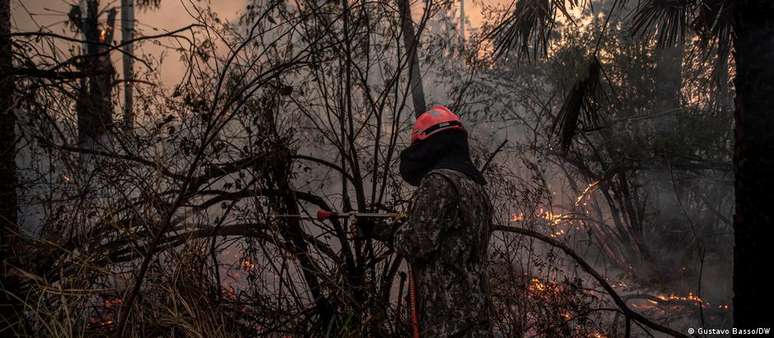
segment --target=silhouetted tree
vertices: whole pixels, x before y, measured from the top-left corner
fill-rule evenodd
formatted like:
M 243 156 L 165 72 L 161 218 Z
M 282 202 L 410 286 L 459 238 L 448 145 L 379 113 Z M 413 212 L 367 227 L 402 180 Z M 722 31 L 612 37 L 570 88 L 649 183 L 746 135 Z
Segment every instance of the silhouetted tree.
M 736 65 L 736 76 L 734 80 L 736 89 L 735 140 L 734 154 L 736 211 L 734 217 L 735 240 L 734 261 L 734 318 L 735 326 L 743 328 L 771 327 L 774 322 L 769 310 L 772 302 L 771 277 L 761 273 L 761 258 L 773 256 L 774 248 L 770 243 L 774 232 L 774 210 L 770 204 L 774 188 L 774 93 L 774 2 L 766 0 L 750 0 L 746 1 L 724 1 L 723 5 L 730 7 L 733 15 L 733 40 Z
M 0 75 L 0 120 L 0 258 L 2 262 L 0 268 L 0 321 L 0 331 L 3 335 L 7 334 L 14 335 L 19 331 L 22 309 L 19 290 L 20 282 L 12 271 L 12 267 L 16 264 L 16 246 L 19 229 L 17 222 L 17 205 L 16 186 L 17 180 L 15 159 L 16 155 L 15 108 L 14 96 L 15 90 L 14 80 L 11 75 L 13 66 L 12 60 L 10 0 L 1 0 L 0 5 Z

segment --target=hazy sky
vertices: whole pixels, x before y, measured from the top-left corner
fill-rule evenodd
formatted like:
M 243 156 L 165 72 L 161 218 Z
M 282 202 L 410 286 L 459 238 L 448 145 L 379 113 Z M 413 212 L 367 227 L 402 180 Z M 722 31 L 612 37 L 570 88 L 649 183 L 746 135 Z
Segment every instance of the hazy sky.
M 13 27 L 14 31 L 36 31 L 45 26 L 53 32 L 72 36 L 76 35 L 66 27 L 67 12 L 72 4 L 77 4 L 79 0 L 11 0 Z M 191 8 L 193 3 L 201 7 L 208 1 L 190 0 L 161 0 L 160 8 L 152 10 L 137 10 L 135 15 L 137 24 L 136 29 L 139 35 L 152 35 L 181 28 L 194 22 L 185 7 Z M 159 70 L 161 79 L 164 85 L 169 88 L 178 82 L 183 75 L 184 69 L 177 56 L 167 50 L 163 65 Z M 248 0 L 209 0 L 211 6 L 221 19 L 236 23 Z M 481 21 L 480 1 L 465 0 L 465 13 L 471 23 L 468 27 L 474 26 Z M 160 57 L 165 48 L 146 43 L 140 52 L 148 53 L 156 57 Z M 120 10 L 120 0 L 103 0 L 99 2 L 102 8 L 111 7 L 116 7 Z M 120 11 L 116 20 L 116 33 L 113 40 L 120 41 Z M 116 68 L 120 70 L 120 53 L 114 53 L 113 57 Z M 495 0 L 495 3 L 503 0 Z
M 47 27 L 54 32 L 61 33 L 66 29 L 66 35 L 74 36 L 65 25 L 69 8 L 78 0 L 11 0 L 13 24 L 15 31 L 35 31 L 42 27 Z M 162 0 L 160 8 L 155 10 L 137 10 L 135 15 L 137 24 L 136 29 L 140 35 L 151 35 L 177 29 L 193 23 L 193 20 L 184 7 L 191 7 L 189 0 Z M 179 81 L 184 70 L 176 55 L 172 55 L 167 51 L 164 64 L 158 71 L 165 86 L 170 87 Z M 245 6 L 245 0 L 216 0 L 211 2 L 212 7 L 223 20 L 235 21 Z M 146 44 L 141 51 L 159 57 L 164 49 L 162 47 L 151 44 Z M 101 0 L 100 7 L 116 7 L 120 10 L 120 0 Z M 116 33 L 113 40 L 120 41 L 120 11 L 116 21 Z M 114 53 L 113 59 L 117 69 L 120 69 L 120 53 Z M 193 2 L 200 5 L 204 4 L 194 0 Z

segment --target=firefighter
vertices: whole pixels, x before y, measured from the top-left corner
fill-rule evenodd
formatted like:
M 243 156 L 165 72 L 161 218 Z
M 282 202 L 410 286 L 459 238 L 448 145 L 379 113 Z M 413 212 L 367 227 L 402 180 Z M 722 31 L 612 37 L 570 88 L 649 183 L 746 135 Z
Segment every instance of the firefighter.
M 364 231 L 367 236 L 383 241 L 406 259 L 410 267 L 409 292 L 417 297 L 408 302 L 412 311 L 412 337 L 491 337 L 493 312 L 490 298 L 487 271 L 487 252 L 491 231 L 492 206 L 484 190 L 485 180 L 470 158 L 466 132 L 459 117 L 444 106 L 433 106 L 430 110 L 419 116 L 411 133 L 411 145 L 400 153 L 400 174 L 405 181 L 417 187 L 407 221 L 392 226 L 378 225 Z

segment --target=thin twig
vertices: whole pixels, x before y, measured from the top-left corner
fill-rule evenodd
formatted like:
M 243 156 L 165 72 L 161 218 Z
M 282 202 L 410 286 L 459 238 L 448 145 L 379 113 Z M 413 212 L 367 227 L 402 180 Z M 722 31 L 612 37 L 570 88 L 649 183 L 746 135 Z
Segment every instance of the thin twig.
M 508 141 L 506 138 L 497 148 L 496 148 L 494 152 L 492 152 L 482 167 L 481 166 L 480 172 L 483 173 L 488 167 L 488 166 L 493 159 L 496 155 L 505 145 Z

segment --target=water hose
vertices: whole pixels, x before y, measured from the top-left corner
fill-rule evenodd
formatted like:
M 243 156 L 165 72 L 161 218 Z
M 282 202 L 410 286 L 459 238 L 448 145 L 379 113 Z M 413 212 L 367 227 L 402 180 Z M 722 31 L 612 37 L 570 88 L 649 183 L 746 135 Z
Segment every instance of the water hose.
M 410 269 L 409 276 L 409 297 L 411 317 L 411 322 L 412 338 L 420 338 L 419 322 L 417 304 L 417 297 L 415 276 L 413 270 L 414 269 Z

